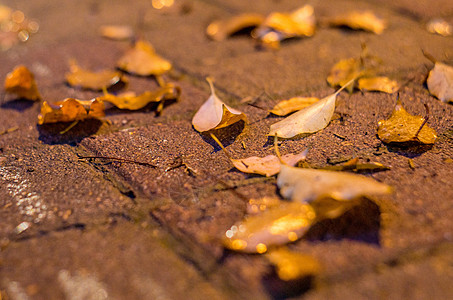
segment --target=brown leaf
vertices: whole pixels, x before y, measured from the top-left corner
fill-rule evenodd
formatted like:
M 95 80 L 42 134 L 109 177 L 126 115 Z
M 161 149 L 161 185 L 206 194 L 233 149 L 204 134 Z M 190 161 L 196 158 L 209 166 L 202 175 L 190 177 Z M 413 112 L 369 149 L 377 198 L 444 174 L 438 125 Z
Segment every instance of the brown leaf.
M 387 26 L 386 21 L 379 17 L 375 15 L 372 11 L 367 10 L 365 11 L 352 11 L 340 16 L 334 17 L 329 20 L 329 24 L 332 26 L 346 26 L 352 29 L 359 29 L 376 33 L 377 34 L 381 34 Z
M 163 74 L 169 71 L 172 67 L 171 63 L 167 60 L 163 58 L 156 54 L 154 48 L 147 42 L 143 40 L 140 40 L 136 42 L 134 47 L 130 49 L 121 57 L 117 63 L 118 68 L 119 68 L 130 73 L 142 76 L 159 75 Z
M 48 123 L 69 122 L 78 120 L 82 120 L 90 118 L 99 118 L 104 117 L 104 106 L 103 102 L 95 99 L 91 100 L 79 100 L 71 98 L 67 98 L 67 99 L 53 103 L 49 103 L 46 101 L 42 102 L 41 111 L 38 117 L 38 124 L 40 125 Z
M 11 93 L 17 95 L 18 97 L 35 101 L 40 99 L 40 96 L 34 76 L 25 66 L 21 65 L 15 67 L 13 71 L 7 74 L 5 81 L 5 89 L 7 93 Z
M 360 78 L 358 80 L 358 87 L 360 90 L 369 91 L 378 91 L 387 93 L 391 94 L 396 92 L 400 89 L 398 82 L 394 80 L 392 80 L 387 77 L 381 76 L 376 76 L 378 77 L 374 77 Z
M 297 202 L 282 202 L 281 205 L 269 209 L 260 214 L 251 216 L 232 226 L 225 234 L 223 241 L 225 247 L 235 251 L 251 253 L 265 253 L 269 247 L 282 245 L 299 239 L 308 230 L 315 219 L 316 215 L 313 209 L 310 205 Z
M 439 99 L 444 102 L 453 102 L 453 67 L 439 62 L 436 62 L 433 69 L 429 73 L 429 77 L 428 75 L 427 82 L 428 88 L 431 94 L 435 96 Z
M 241 112 L 228 106 L 224 103 L 216 96 L 212 80 L 208 78 L 207 80 L 210 85 L 211 90 L 211 94 L 207 101 L 202 105 L 194 116 L 192 120 L 192 124 L 196 130 L 200 132 L 204 132 L 229 126 L 230 125 L 241 120 L 246 121 L 247 119 L 245 115 Z
M 280 116 L 284 116 L 295 111 L 297 111 L 309 106 L 318 101 L 319 101 L 319 98 L 313 97 L 294 97 L 287 100 L 280 101 L 277 105 L 274 106 L 274 107 L 270 112 L 276 115 Z
M 379 121 L 378 126 L 378 137 L 385 143 L 397 143 L 418 142 L 424 144 L 433 144 L 437 137 L 436 131 L 428 126 L 424 118 L 420 116 L 414 116 L 408 113 L 403 107 L 400 101 L 398 101 L 389 119 Z
M 246 173 L 250 173 L 263 175 L 268 176 L 272 176 L 280 172 L 280 167 L 281 163 L 278 157 L 274 155 L 269 155 L 262 158 L 256 156 L 243 159 L 231 159 L 234 166 L 239 170 Z M 282 161 L 288 165 L 293 166 L 297 164 L 300 160 L 305 160 L 307 152 L 308 151 L 304 151 L 298 154 L 288 154 L 282 156 Z
M 111 103 L 119 109 L 138 110 L 143 108 L 147 105 L 152 102 L 160 102 L 168 100 L 179 100 L 180 95 L 181 91 L 179 87 L 169 84 L 165 85 L 167 86 L 162 87 L 155 91 L 147 91 L 137 96 L 134 92 L 127 92 L 122 94 L 116 95 L 111 94 L 107 93 L 104 95 L 97 98 L 99 100 Z
M 103 37 L 114 40 L 130 40 L 134 37 L 134 33 L 133 29 L 129 26 L 125 25 L 105 25 L 100 27 L 100 33 Z
M 97 72 L 93 72 L 89 70 L 84 69 L 79 66 L 75 60 L 70 60 L 70 73 L 65 73 L 66 80 L 71 86 L 75 86 L 93 90 L 101 90 L 104 88 L 108 88 L 120 82 L 121 81 L 125 83 L 127 82 L 126 78 L 118 71 L 106 70 L 102 70 Z
M 230 18 L 225 20 L 215 21 L 209 24 L 206 30 L 207 35 L 212 39 L 217 41 L 221 41 L 234 34 L 244 29 L 252 27 L 256 27 L 260 25 L 264 21 L 264 17 L 259 14 L 249 13 L 245 13 Z
M 321 268 L 319 263 L 313 256 L 290 251 L 286 247 L 283 247 L 270 251 L 266 254 L 266 258 L 275 266 L 278 277 L 282 280 L 286 281 L 295 280 L 308 276 L 312 276 L 316 275 L 320 272 Z

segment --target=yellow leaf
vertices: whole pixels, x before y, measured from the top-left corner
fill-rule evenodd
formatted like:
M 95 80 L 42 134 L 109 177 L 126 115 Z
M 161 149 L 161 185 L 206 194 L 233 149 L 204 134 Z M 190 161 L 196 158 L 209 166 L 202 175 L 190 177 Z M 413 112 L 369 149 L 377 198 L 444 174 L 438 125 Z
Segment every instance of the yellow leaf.
M 337 94 L 350 84 L 349 82 L 333 94 L 326 97 L 280 121 L 271 125 L 270 129 L 269 136 L 276 136 L 283 138 L 291 138 L 301 134 L 312 133 L 316 132 L 324 128 L 329 124 L 334 112 Z
M 40 96 L 34 76 L 25 66 L 21 65 L 15 67 L 13 71 L 7 74 L 4 87 L 7 93 L 11 93 L 17 95 L 18 97 L 35 101 L 40 99 Z
M 237 32 L 247 28 L 259 26 L 264 20 L 263 16 L 259 14 L 249 13 L 244 13 L 225 20 L 217 21 L 210 23 L 206 30 L 207 35 L 212 39 L 218 41 L 223 40 Z
M 147 105 L 152 102 L 159 102 L 167 100 L 178 100 L 180 96 L 181 91 L 179 87 L 169 84 L 163 87 L 162 87 L 155 91 L 147 91 L 142 94 L 137 95 L 133 92 L 129 92 L 118 95 L 109 94 L 109 93 L 106 94 L 97 98 L 99 100 L 111 103 L 120 109 L 137 110 L 141 109 Z
M 269 247 L 281 245 L 298 240 L 308 230 L 315 219 L 316 215 L 313 209 L 310 205 L 296 202 L 283 202 L 280 206 L 274 207 L 267 210 L 260 214 L 251 216 L 232 226 L 225 234 L 223 241 L 224 247 L 237 251 L 251 253 L 265 253 Z
M 282 247 L 268 252 L 265 257 L 275 266 L 278 277 L 282 280 L 287 281 L 299 279 L 308 276 L 313 276 L 319 273 L 321 268 L 319 262 L 313 257 L 309 255 L 289 251 L 286 247 Z
M 382 76 L 378 76 L 378 77 L 359 78 L 358 83 L 358 87 L 360 90 L 371 91 L 378 91 L 382 92 L 389 93 L 389 94 L 394 93 L 399 90 L 399 83 L 394 80 L 392 80 L 387 77 Z
M 76 60 L 70 60 L 70 73 L 66 73 L 65 77 L 69 85 L 81 87 L 86 89 L 97 90 L 101 90 L 104 88 L 108 88 L 122 81 L 126 83 L 126 81 L 121 72 L 108 70 L 102 70 L 97 72 L 93 72 L 82 68 L 78 66 Z
M 309 169 L 299 168 L 282 165 L 281 170 L 277 178 L 277 184 L 280 189 L 280 194 L 285 198 L 304 203 L 308 203 L 325 198 L 331 198 L 340 201 L 346 201 L 355 199 L 363 196 L 367 196 L 388 194 L 392 191 L 391 187 L 385 184 L 378 182 L 371 178 L 360 175 L 342 172 L 323 170 Z
M 329 20 L 330 26 L 346 26 L 352 29 L 359 29 L 376 33 L 377 34 L 381 34 L 387 26 L 386 21 L 379 17 L 375 15 L 372 11 L 367 10 L 365 11 L 352 11 L 340 16 L 335 17 Z
M 350 58 L 341 60 L 333 66 L 327 78 L 328 83 L 332 87 L 342 86 L 349 82 L 364 75 L 364 69 L 360 59 Z M 354 88 L 354 81 L 352 81 L 350 85 L 346 88 L 350 92 L 352 92 Z
M 378 126 L 378 137 L 385 143 L 396 143 L 417 142 L 425 144 L 433 144 L 437 137 L 435 130 L 429 127 L 423 117 L 419 116 L 414 116 L 410 114 L 403 108 L 402 104 L 398 101 L 396 106 L 389 119 L 379 121 Z
M 263 158 L 257 157 L 251 157 L 243 159 L 231 159 L 234 166 L 239 170 L 246 173 L 251 173 L 263 175 L 268 176 L 272 176 L 276 174 L 280 171 L 280 167 L 281 163 L 278 157 L 274 155 L 269 155 Z M 288 165 L 294 166 L 300 161 L 306 158 L 307 151 L 304 151 L 298 154 L 289 154 L 282 156 L 282 161 Z
M 295 111 L 297 111 L 309 106 L 314 103 L 320 100 L 318 99 L 320 98 L 312 97 L 294 97 L 287 100 L 280 101 L 277 105 L 274 106 L 274 107 L 270 112 L 276 115 L 280 116 L 284 116 Z
M 114 40 L 129 40 L 133 38 L 134 37 L 134 33 L 133 29 L 129 26 L 123 25 L 105 25 L 100 27 L 100 33 L 103 37 Z
M 267 45 L 273 48 L 278 48 L 280 41 L 288 38 L 306 36 L 311 36 L 315 33 L 316 22 L 314 14 L 314 8 L 310 5 L 306 5 L 290 13 L 283 13 L 275 12 L 270 14 L 265 20 L 262 25 L 255 30 L 252 34 L 255 38 L 259 39 L 264 45 Z
M 136 42 L 134 47 L 130 49 L 121 57 L 117 63 L 118 68 L 119 68 L 130 73 L 142 76 L 156 75 L 160 75 L 165 73 L 169 71 L 172 67 L 171 63 L 165 59 L 156 54 L 154 49 L 148 42 L 141 40 Z
M 41 125 L 47 123 L 68 122 L 87 119 L 90 118 L 100 118 L 105 115 L 104 110 L 104 106 L 103 102 L 95 99 L 91 100 L 79 100 L 71 98 L 67 98 L 67 99 L 53 103 L 49 103 L 46 101 L 42 102 L 41 111 L 38 117 L 38 124 Z
M 438 34 L 444 36 L 451 36 L 453 33 L 453 26 L 444 20 L 439 18 L 437 18 L 428 22 L 426 26 L 427 30 L 431 33 Z
M 453 102 L 453 67 L 439 62 L 436 62 L 433 69 L 429 73 L 429 77 L 428 75 L 427 82 L 428 88 L 431 94 L 435 96 L 439 99 L 444 102 Z
M 207 80 L 210 86 L 211 94 L 207 101 L 203 104 L 194 116 L 192 120 L 192 124 L 197 131 L 202 132 L 221 128 L 226 127 L 232 124 L 241 120 L 246 121 L 247 119 L 243 113 L 228 106 L 224 103 L 216 96 L 214 88 L 212 81 L 208 78 Z

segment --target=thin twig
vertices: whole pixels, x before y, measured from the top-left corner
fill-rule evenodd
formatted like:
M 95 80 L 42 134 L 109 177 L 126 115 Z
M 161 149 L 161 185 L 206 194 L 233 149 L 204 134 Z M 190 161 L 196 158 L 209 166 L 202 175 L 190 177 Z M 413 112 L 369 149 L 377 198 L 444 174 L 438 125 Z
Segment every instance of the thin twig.
M 150 163 L 144 162 L 140 162 L 138 161 L 121 158 L 106 156 L 81 156 L 77 154 L 78 158 L 81 159 L 90 159 L 88 160 L 95 159 L 99 159 L 114 160 L 127 163 L 132 163 L 140 165 L 149 166 L 153 168 L 157 168 L 157 166 Z
M 426 103 L 424 104 L 426 111 L 426 115 L 424 119 L 424 120 L 421 125 L 417 131 L 415 135 L 415 138 L 417 138 L 419 133 L 420 133 L 422 129 L 427 122 L 429 118 L 429 108 L 427 104 Z

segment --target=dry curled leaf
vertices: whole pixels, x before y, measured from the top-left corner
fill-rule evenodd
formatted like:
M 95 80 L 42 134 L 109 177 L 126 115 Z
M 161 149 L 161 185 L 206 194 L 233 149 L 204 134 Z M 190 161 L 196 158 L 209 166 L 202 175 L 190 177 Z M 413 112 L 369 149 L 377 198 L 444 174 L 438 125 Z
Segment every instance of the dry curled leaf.
M 280 279 L 285 281 L 296 280 L 304 277 L 317 275 L 320 271 L 321 268 L 319 262 L 315 258 L 310 255 L 303 254 L 291 251 L 289 251 L 286 247 L 282 247 L 274 250 L 269 251 L 266 255 L 266 257 L 275 267 L 277 275 Z
M 100 32 L 101 36 L 109 39 L 116 40 L 130 40 L 134 37 L 134 33 L 133 29 L 129 26 L 125 25 L 105 25 L 100 27 Z
M 104 88 L 108 88 L 122 81 L 122 82 L 126 83 L 125 79 L 121 72 L 117 71 L 107 70 L 102 70 L 97 72 L 93 72 L 89 70 L 84 69 L 79 66 L 75 60 L 70 60 L 70 73 L 65 73 L 65 78 L 69 85 L 93 90 L 101 90 Z
M 385 184 L 378 182 L 373 179 L 360 175 L 342 172 L 322 170 L 299 168 L 282 165 L 281 170 L 277 178 L 277 184 L 280 189 L 280 194 L 285 198 L 304 203 L 308 203 L 325 198 L 331 198 L 340 201 L 346 201 L 355 199 L 364 196 L 368 196 L 388 194 L 392 191 L 391 187 Z
M 79 100 L 72 98 L 67 98 L 67 99 L 53 103 L 43 102 L 41 107 L 41 111 L 38 117 L 38 124 L 40 125 L 48 123 L 67 122 L 82 120 L 90 118 L 101 118 L 105 116 L 103 102 L 95 99 L 91 100 Z
M 223 241 L 225 247 L 235 251 L 251 253 L 265 253 L 269 247 L 281 245 L 298 240 L 308 230 L 315 219 L 316 215 L 313 209 L 310 205 L 297 202 L 283 202 L 280 206 L 274 207 L 267 210 L 260 214 L 251 216 L 232 226 L 225 234 Z
M 439 62 L 436 62 L 433 69 L 429 73 L 427 80 L 428 90 L 429 88 L 430 93 L 439 99 L 444 102 L 453 102 L 453 67 Z
M 431 33 L 438 34 L 442 36 L 451 36 L 453 33 L 453 26 L 444 20 L 439 18 L 438 18 L 431 20 L 427 23 L 426 27 L 429 32 Z
M 215 93 L 215 92 L 212 80 L 209 77 L 207 80 L 210 86 L 211 94 L 207 101 L 203 104 L 194 116 L 192 120 L 192 124 L 196 130 L 200 132 L 204 132 L 229 126 L 230 125 L 241 120 L 246 121 L 247 119 L 245 115 L 241 112 L 228 106 L 219 99 Z
M 360 90 L 369 91 L 378 91 L 387 93 L 391 94 L 396 92 L 400 89 L 398 82 L 394 80 L 389 79 L 388 77 L 380 76 L 375 76 L 377 77 L 359 78 L 358 81 L 358 87 Z
M 243 159 L 231 159 L 234 166 L 239 170 L 245 173 L 250 173 L 263 175 L 268 176 L 272 176 L 276 174 L 280 171 L 280 167 L 281 163 L 278 157 L 274 155 L 269 155 L 262 158 L 256 156 Z M 282 161 L 288 165 L 293 166 L 297 164 L 300 160 L 305 160 L 307 152 L 308 151 L 304 151 L 298 154 L 288 154 L 281 157 Z
M 215 21 L 209 24 L 206 30 L 207 35 L 212 39 L 217 41 L 221 41 L 234 34 L 238 32 L 247 28 L 256 27 L 260 25 L 264 21 L 264 17 L 259 14 L 249 13 L 245 13 L 230 18 L 225 20 Z
M 329 24 L 336 27 L 341 26 L 345 26 L 357 30 L 357 29 L 372 32 L 377 34 L 381 34 L 387 26 L 386 21 L 383 19 L 377 16 L 370 10 L 364 11 L 351 11 L 343 15 L 331 18 L 329 21 Z
M 154 48 L 147 41 L 140 40 L 135 43 L 134 47 L 130 49 L 121 57 L 117 63 L 118 68 L 130 73 L 142 76 L 159 75 L 163 74 L 169 71 L 172 67 L 171 63 L 167 60 L 156 54 Z
M 328 166 L 321 168 L 325 170 L 338 171 L 352 171 L 356 172 L 367 171 L 381 171 L 388 170 L 391 168 L 380 163 L 374 162 L 360 163 L 358 159 L 359 158 L 354 158 L 341 165 Z
M 316 23 L 314 12 L 314 8 L 310 5 L 306 5 L 290 13 L 283 13 L 275 12 L 270 14 L 261 25 L 252 33 L 253 37 L 259 39 L 263 44 L 272 48 L 279 48 L 279 41 L 289 38 L 305 36 L 309 37 L 313 35 L 315 31 Z
M 25 66 L 21 65 L 15 67 L 13 71 L 7 74 L 4 87 L 6 92 L 14 94 L 21 98 L 32 100 L 39 100 L 40 96 L 34 76 Z
M 138 110 L 143 108 L 150 103 L 155 102 L 160 102 L 168 100 L 178 100 L 181 92 L 180 87 L 168 84 L 155 91 L 147 91 L 137 96 L 134 92 L 128 92 L 117 95 L 115 95 L 108 93 L 104 95 L 97 98 L 102 101 L 108 102 L 120 109 Z
M 350 83 L 345 83 L 347 84 L 333 94 L 326 97 L 303 109 L 278 122 L 271 125 L 270 129 L 269 136 L 276 136 L 283 138 L 291 138 L 301 134 L 314 133 L 324 128 L 329 124 L 334 112 L 335 108 L 336 96 Z
M 309 106 L 318 101 L 319 101 L 319 98 L 313 97 L 294 97 L 287 100 L 280 101 L 277 105 L 276 104 L 270 112 L 276 115 L 280 116 L 284 116 L 288 114 L 302 109 Z
M 389 119 L 379 121 L 378 126 L 378 137 L 385 143 L 399 143 L 418 142 L 424 144 L 433 144 L 437 137 L 436 131 L 427 125 L 425 118 L 409 114 L 403 107 L 400 101 L 398 101 Z

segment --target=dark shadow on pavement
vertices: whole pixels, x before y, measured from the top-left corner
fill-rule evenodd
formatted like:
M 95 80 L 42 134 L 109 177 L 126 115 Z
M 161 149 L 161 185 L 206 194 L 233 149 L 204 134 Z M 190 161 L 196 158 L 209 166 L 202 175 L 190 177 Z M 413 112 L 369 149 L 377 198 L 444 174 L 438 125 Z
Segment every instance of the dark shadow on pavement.
M 6 102 L 2 103 L 0 107 L 3 109 L 10 109 L 22 112 L 30 108 L 37 102 L 29 100 L 26 99 L 18 98 L 16 99 L 10 100 Z
M 68 131 L 62 134 L 61 132 L 68 128 L 72 124 L 71 122 L 46 124 L 37 126 L 39 134 L 39 140 L 46 144 L 52 145 L 55 144 L 65 144 L 74 145 L 81 141 L 84 138 L 97 133 L 102 124 L 102 121 L 95 119 L 89 119 L 81 121 Z
M 220 151 L 221 147 L 217 143 L 211 136 L 211 133 L 221 142 L 224 147 L 226 147 L 231 144 L 236 140 L 237 136 L 241 134 L 245 126 L 245 122 L 241 120 L 241 121 L 235 123 L 229 126 L 222 128 L 201 133 L 199 134 L 205 142 L 210 144 L 214 148 L 214 152 Z
M 314 276 L 308 276 L 295 280 L 285 281 L 280 279 L 274 270 L 273 272 L 263 277 L 261 281 L 263 286 L 271 296 L 271 299 L 285 299 L 293 297 L 299 296 L 311 289 L 313 286 Z

